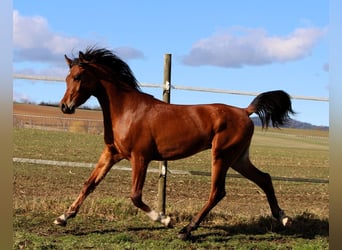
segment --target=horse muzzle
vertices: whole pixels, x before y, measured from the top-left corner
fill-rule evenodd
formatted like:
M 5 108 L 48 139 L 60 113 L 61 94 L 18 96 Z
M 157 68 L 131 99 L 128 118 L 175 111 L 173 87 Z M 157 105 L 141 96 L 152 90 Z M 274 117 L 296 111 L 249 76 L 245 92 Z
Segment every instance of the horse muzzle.
M 70 105 L 68 105 L 65 103 L 61 103 L 61 111 L 65 114 L 71 114 L 75 113 L 75 108 L 76 108 L 74 104 Z

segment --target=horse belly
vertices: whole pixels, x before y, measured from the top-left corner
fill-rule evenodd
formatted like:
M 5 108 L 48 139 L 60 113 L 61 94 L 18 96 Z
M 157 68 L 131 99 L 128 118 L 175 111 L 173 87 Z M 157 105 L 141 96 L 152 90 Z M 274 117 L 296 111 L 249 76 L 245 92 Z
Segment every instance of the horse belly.
M 186 133 L 182 132 L 176 133 L 169 133 L 159 139 L 156 143 L 158 154 L 161 159 L 157 160 L 175 160 L 187 157 L 211 147 L 211 143 L 210 136 L 204 136 L 200 134 L 188 131 Z

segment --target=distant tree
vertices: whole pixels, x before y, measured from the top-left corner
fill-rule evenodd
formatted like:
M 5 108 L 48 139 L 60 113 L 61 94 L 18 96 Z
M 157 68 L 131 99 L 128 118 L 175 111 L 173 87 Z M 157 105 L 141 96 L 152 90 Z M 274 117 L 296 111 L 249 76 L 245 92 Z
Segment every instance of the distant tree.
M 57 103 L 53 103 L 45 102 L 41 102 L 37 105 L 44 106 L 58 107 L 60 105 Z
M 58 107 L 59 107 L 59 103 L 55 103 L 45 102 L 43 101 L 41 102 L 37 105 L 43 106 Z M 82 105 L 78 108 L 86 110 L 100 110 L 102 109 L 98 106 L 92 107 L 86 105 Z

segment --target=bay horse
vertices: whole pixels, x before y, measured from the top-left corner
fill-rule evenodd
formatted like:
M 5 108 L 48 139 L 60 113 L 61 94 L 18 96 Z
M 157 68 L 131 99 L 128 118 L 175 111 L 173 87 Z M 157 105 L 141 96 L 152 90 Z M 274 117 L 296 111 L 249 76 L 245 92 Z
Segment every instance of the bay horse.
M 262 127 L 267 129 L 271 121 L 274 128 L 282 125 L 290 118 L 289 114 L 294 114 L 289 95 L 281 90 L 271 91 L 259 94 L 246 108 L 242 108 L 221 104 L 185 105 L 169 104 L 157 99 L 150 95 L 142 92 L 136 79 L 128 65 L 111 51 L 104 48 L 88 47 L 84 52 L 80 51 L 78 57 L 71 59 L 64 55 L 70 71 L 66 77 L 66 91 L 60 103 L 61 111 L 66 114 L 71 114 L 92 95 L 96 97 L 102 109 L 104 122 L 104 140 L 105 146 L 96 166 L 82 188 L 78 196 L 65 213 L 60 216 L 53 222 L 58 225 L 66 226 L 68 219 L 76 216 L 84 200 L 97 186 L 115 163 L 125 159 L 130 160 L 132 171 L 132 182 L 131 199 L 134 205 L 143 211 L 154 221 L 160 222 L 167 226 L 171 226 L 171 218 L 152 209 L 142 200 L 142 193 L 148 165 L 153 160 L 175 160 L 190 156 L 202 150 L 211 149 L 211 187 L 208 201 L 192 220 L 189 224 L 180 230 L 178 237 L 182 239 L 190 239 L 192 231 L 196 229 L 212 208 L 226 195 L 225 188 L 226 173 L 230 167 L 258 185 L 265 193 L 273 216 L 285 226 L 290 221 L 278 204 L 270 175 L 259 170 L 252 164 L 249 158 L 249 149 L 254 129 L 254 125 L 249 116 L 254 112 L 258 115 L 262 123 Z

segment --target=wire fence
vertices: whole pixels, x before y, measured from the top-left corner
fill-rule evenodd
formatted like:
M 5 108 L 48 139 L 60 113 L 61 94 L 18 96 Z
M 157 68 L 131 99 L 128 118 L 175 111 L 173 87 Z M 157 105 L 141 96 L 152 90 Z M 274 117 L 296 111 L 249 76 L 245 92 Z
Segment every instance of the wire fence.
M 20 114 L 13 114 L 13 126 L 21 128 L 36 128 L 48 130 L 58 130 L 65 131 L 84 132 L 94 134 L 99 134 L 103 133 L 103 121 L 101 120 L 84 119 L 74 118 L 66 118 L 54 116 L 39 116 Z M 173 84 L 168 87 L 171 89 L 212 93 L 235 95 L 256 96 L 261 93 L 255 92 L 251 92 L 230 90 L 209 88 L 204 88 L 187 86 L 173 85 Z M 42 81 L 65 82 L 65 78 L 60 77 L 19 74 L 15 74 L 12 76 L 16 79 L 33 80 Z M 330 98 L 323 97 L 307 96 L 291 95 L 292 99 L 304 100 L 311 101 L 328 102 Z M 145 83 L 140 83 L 141 87 L 154 88 L 160 88 L 164 90 L 165 86 L 161 84 Z
M 22 158 L 14 157 L 12 162 L 24 163 L 37 164 L 44 165 L 68 167 L 85 167 L 92 168 L 97 164 L 95 163 L 76 162 L 62 161 L 50 160 L 38 159 Z M 320 184 L 328 184 L 330 180 L 319 178 L 308 178 L 290 177 L 286 177 L 272 176 L 272 180 L 280 181 L 293 182 L 311 183 Z M 205 176 L 211 176 L 211 172 L 198 171 L 176 170 L 172 170 L 168 169 L 168 172 L 174 175 L 182 175 Z M 131 166 L 117 166 L 113 165 L 112 169 L 124 171 L 131 171 Z M 228 173 L 226 177 L 229 178 L 245 178 L 239 174 Z M 159 169 L 150 167 L 146 172 L 159 173 Z
M 252 92 L 233 90 L 218 89 L 210 88 L 201 88 L 199 87 L 183 86 L 171 84 L 171 89 L 175 89 L 189 91 L 205 92 L 214 93 L 226 94 L 239 95 L 252 96 L 256 96 L 261 93 L 257 92 Z M 36 75 L 35 75 L 14 74 L 13 78 L 18 79 L 33 80 L 46 81 L 61 82 L 65 82 L 65 78 L 59 77 L 42 76 Z M 301 100 L 316 101 L 329 102 L 329 98 L 324 97 L 308 96 L 295 95 L 291 95 L 292 100 L 293 99 Z M 161 84 L 145 83 L 141 83 L 140 85 L 141 87 L 156 88 L 163 88 L 165 87 Z
M 67 118 L 55 116 L 34 115 L 22 114 L 17 114 L 13 113 L 13 127 L 18 128 L 30 128 L 46 130 L 77 132 L 95 134 L 103 134 L 103 120 L 92 119 L 72 118 Z

